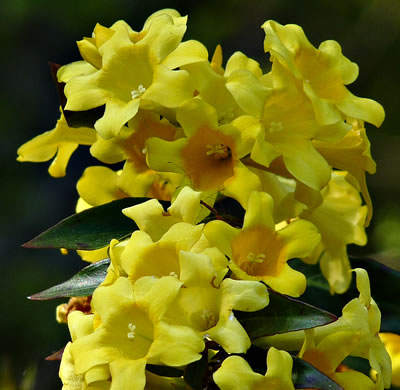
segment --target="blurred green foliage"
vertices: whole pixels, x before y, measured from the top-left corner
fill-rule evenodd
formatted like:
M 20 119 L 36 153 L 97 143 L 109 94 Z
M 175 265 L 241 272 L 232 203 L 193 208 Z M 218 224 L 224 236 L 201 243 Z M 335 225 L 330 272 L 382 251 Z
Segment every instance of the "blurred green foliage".
M 400 122 L 400 102 L 398 98 L 400 49 L 400 0 L 303 0 L 272 0 L 168 1 L 95 0 L 60 2 L 45 0 L 15 0 L 0 2 L 0 35 L 2 39 L 1 62 L 3 81 L 0 91 L 0 109 L 2 140 L 0 144 L 2 169 L 1 214 L 2 222 L 0 270 L 2 276 L 0 306 L 2 310 L 0 363 L 2 372 L 0 389 L 60 389 L 61 385 L 57 377 L 58 363 L 44 361 L 43 358 L 65 345 L 69 338 L 67 328 L 55 322 L 55 306 L 62 302 L 29 302 L 25 297 L 66 279 L 84 266 L 74 253 L 64 257 L 56 250 L 30 250 L 19 248 L 21 244 L 73 212 L 76 199 L 75 184 L 85 166 L 92 162 L 87 149 L 83 148 L 73 156 L 66 179 L 52 179 L 47 174 L 47 164 L 20 164 L 15 161 L 17 147 L 36 135 L 53 127 L 58 116 L 58 100 L 47 66 L 48 61 L 64 64 L 80 58 L 74 42 L 90 34 L 97 21 L 107 27 L 119 19 L 124 19 L 135 29 L 140 29 L 146 17 L 158 9 L 170 7 L 189 15 L 188 30 L 184 39 L 197 39 L 203 42 L 211 54 L 218 43 L 222 44 L 225 59 L 238 49 L 255 58 L 267 69 L 268 60 L 263 51 L 263 33 L 259 26 L 267 19 L 273 19 L 283 24 L 294 23 L 301 25 L 312 43 L 317 46 L 322 40 L 335 39 L 340 43 L 346 56 L 360 65 L 360 77 L 349 89 L 356 95 L 373 98 L 385 107 L 387 118 L 381 129 L 367 128 L 372 145 L 372 153 L 378 164 L 378 173 L 368 179 L 375 207 L 375 219 L 368 231 L 371 241 L 364 249 L 351 248 L 352 253 L 375 255 L 384 262 L 398 268 L 400 255 L 400 137 L 398 133 Z M 37 380 L 32 379 L 32 372 L 36 372 Z

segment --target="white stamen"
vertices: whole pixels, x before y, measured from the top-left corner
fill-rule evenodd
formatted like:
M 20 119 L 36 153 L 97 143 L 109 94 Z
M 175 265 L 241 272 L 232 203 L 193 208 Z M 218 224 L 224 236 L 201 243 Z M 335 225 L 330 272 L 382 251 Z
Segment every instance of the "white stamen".
M 145 146 L 142 150 L 142 153 L 145 154 L 147 153 L 147 149 Z
M 135 99 L 141 96 L 146 90 L 146 88 L 141 84 L 140 83 L 137 90 L 132 90 L 131 93 L 132 99 Z
M 253 263 L 263 263 L 264 259 L 265 261 L 266 255 L 263 253 L 261 253 L 256 255 L 252 252 L 250 252 L 249 254 L 248 252 L 247 258 L 248 262 Z
M 169 277 L 170 276 L 178 277 L 178 275 L 174 272 L 173 271 L 169 273 Z
M 135 336 L 135 331 L 136 327 L 133 323 L 129 323 L 128 326 L 129 331 L 127 335 L 128 339 L 133 340 Z
M 284 128 L 282 122 L 276 122 L 272 121 L 270 124 L 269 130 L 271 133 L 275 132 L 279 132 L 283 130 Z
M 235 314 L 231 313 L 228 319 L 228 320 L 233 321 L 234 317 L 234 315 Z

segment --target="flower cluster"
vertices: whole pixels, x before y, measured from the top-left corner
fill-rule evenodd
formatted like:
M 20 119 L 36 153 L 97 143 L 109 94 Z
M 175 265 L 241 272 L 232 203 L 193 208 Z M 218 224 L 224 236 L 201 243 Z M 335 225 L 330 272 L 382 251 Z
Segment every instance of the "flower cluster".
M 67 99 L 56 127 L 19 147 L 19 161 L 46 161 L 54 158 L 48 172 L 57 178 L 65 175 L 69 159 L 79 145 L 90 145 L 90 153 L 103 164 L 87 167 L 77 185 L 79 196 L 77 212 L 127 197 L 154 198 L 123 210 L 125 216 L 133 220 L 139 228 L 124 240 L 116 236 L 107 247 L 78 253 L 90 263 L 109 257 L 111 261 L 105 280 L 93 293 L 90 313 L 74 310 L 67 317 L 72 340 L 64 350 L 60 371 L 65 390 L 98 389 L 185 389 L 186 383 L 182 376 L 156 375 L 149 367 L 169 366 L 181 369 L 201 359 L 218 362 L 211 373 L 212 380 L 220 389 L 294 389 L 292 374 L 293 358 L 287 351 L 294 352 L 346 389 L 381 389 L 390 385 L 390 360 L 379 337 L 380 312 L 370 295 L 368 277 L 363 270 L 356 270 L 359 296 L 344 307 L 342 318 L 329 325 L 260 338 L 254 343 L 237 317 L 236 312 L 258 312 L 269 306 L 270 290 L 293 297 L 302 296 L 308 283 L 305 275 L 290 265 L 290 260 L 296 258 L 310 264 L 318 263 L 333 293 L 345 293 L 351 281 L 351 268 L 347 253 L 347 244 L 366 245 L 365 227 L 371 219 L 372 208 L 364 174 L 376 171 L 363 122 L 380 126 L 385 116 L 382 107 L 375 101 L 355 96 L 345 87 L 357 78 L 358 67 L 344 56 L 337 41 L 325 41 L 315 49 L 299 26 L 266 21 L 264 48 L 273 66 L 266 73 L 254 59 L 236 51 L 223 66 L 222 49 L 218 45 L 210 61 L 206 47 L 196 40 L 183 41 L 187 18 L 168 8 L 150 15 L 139 32 L 120 20 L 109 28 L 97 24 L 91 37 L 77 42 L 82 60 L 60 67 L 56 75 Z M 349 355 L 367 358 L 375 372 L 375 380 L 357 371 L 337 372 L 343 360 Z M 253 344 L 268 349 L 266 375 L 254 371 L 243 356 Z M 220 200 L 231 198 L 244 212 L 243 218 L 233 218 L 213 208 Z M 74 121 L 74 113 L 82 113 L 83 122 Z M 122 163 L 116 172 L 106 165 Z M 172 202 L 166 210 L 159 201 Z

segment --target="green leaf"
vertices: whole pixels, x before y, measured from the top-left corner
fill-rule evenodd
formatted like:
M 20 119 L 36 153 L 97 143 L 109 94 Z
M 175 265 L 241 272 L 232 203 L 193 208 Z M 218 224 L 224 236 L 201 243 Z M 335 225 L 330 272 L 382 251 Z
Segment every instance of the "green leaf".
M 251 339 L 299 330 L 312 328 L 328 324 L 337 320 L 336 316 L 324 310 L 320 309 L 298 300 L 291 298 L 270 290 L 270 302 L 268 306 L 261 310 L 254 312 L 243 312 L 235 311 L 235 315 L 246 331 Z
M 108 246 L 110 242 L 113 238 L 119 240 L 125 238 L 138 228 L 136 224 L 129 218 L 123 215 L 121 211 L 123 209 L 149 200 L 149 198 L 123 198 L 109 203 L 88 209 L 68 217 L 23 245 L 23 247 L 30 248 L 64 248 L 74 250 L 94 250 Z M 164 207 L 168 207 L 171 202 L 159 201 Z
M 147 364 L 145 369 L 152 373 L 160 376 L 169 377 L 182 377 L 184 373 L 183 370 L 174 367 L 164 366 L 159 365 Z
M 326 390 L 345 390 L 331 379 L 313 366 L 307 362 L 297 357 L 292 356 L 293 360 L 293 364 L 292 375 L 293 383 L 295 388 L 308 388 Z
M 93 292 L 104 280 L 106 276 L 108 267 L 110 263 L 110 259 L 105 259 L 88 266 L 84 268 L 71 278 L 64 282 L 38 293 L 29 296 L 28 298 L 32 300 L 47 300 L 64 297 L 77 297 L 90 296 Z

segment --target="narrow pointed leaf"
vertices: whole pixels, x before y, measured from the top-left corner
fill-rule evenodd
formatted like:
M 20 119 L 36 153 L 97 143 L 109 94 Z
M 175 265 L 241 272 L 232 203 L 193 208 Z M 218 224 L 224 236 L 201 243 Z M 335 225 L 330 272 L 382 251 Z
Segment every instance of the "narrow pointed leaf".
M 110 263 L 110 259 L 105 259 L 88 266 L 84 268 L 71 278 L 64 282 L 38 293 L 34 294 L 28 298 L 32 300 L 47 300 L 64 297 L 77 297 L 90 296 L 93 292 L 104 280 L 106 276 L 108 267 Z
M 246 331 L 251 339 L 299 330 L 312 328 L 333 322 L 338 319 L 335 315 L 295 299 L 283 295 L 270 290 L 270 302 L 268 306 L 261 310 L 254 312 L 242 312 L 236 311 L 235 315 Z
M 123 198 L 109 203 L 88 209 L 68 217 L 23 245 L 23 247 L 32 248 L 64 248 L 74 250 L 94 250 L 108 246 L 112 239 L 122 239 L 138 229 L 137 225 L 129 218 L 122 214 L 121 210 L 128 207 L 147 201 L 150 198 Z M 164 207 L 168 207 L 171 202 L 159 201 Z
M 295 388 L 306 389 L 337 390 L 345 390 L 331 379 L 313 366 L 307 362 L 297 357 L 292 356 L 293 360 L 293 366 L 292 373 L 293 383 Z

